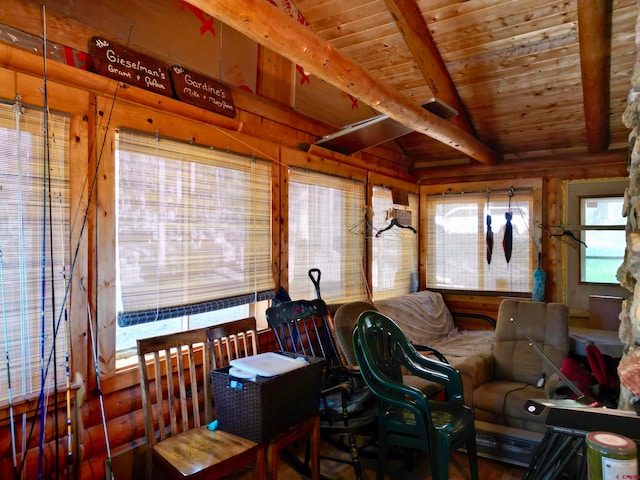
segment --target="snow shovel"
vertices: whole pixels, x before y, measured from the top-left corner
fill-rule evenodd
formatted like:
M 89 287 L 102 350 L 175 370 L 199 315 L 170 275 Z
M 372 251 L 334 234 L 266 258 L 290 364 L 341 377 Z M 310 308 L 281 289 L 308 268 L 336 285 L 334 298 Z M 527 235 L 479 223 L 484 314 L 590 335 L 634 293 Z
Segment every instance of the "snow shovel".
M 317 268 L 313 268 L 308 271 L 308 274 L 315 288 L 317 296 L 317 299 L 321 299 L 320 284 L 321 271 Z

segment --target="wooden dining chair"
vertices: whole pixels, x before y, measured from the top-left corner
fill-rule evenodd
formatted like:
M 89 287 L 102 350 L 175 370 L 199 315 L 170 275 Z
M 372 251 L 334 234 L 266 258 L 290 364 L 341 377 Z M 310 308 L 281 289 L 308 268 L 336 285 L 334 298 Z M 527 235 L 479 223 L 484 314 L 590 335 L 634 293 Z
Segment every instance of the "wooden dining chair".
M 241 320 L 237 320 L 217 325 L 206 327 L 206 332 L 212 363 L 214 369 L 221 368 L 229 365 L 231 360 L 254 355 L 258 353 L 258 346 L 256 320 L 253 316 Z
M 254 478 L 265 478 L 265 459 L 263 445 L 220 430 L 209 430 L 208 425 L 213 421 L 210 371 L 213 365 L 210 350 L 207 346 L 206 329 L 193 330 L 138 340 L 137 345 L 146 438 L 146 479 L 154 479 L 154 465 L 157 473 L 161 468 L 175 478 L 207 477 L 214 480 L 241 470 L 253 464 Z
M 234 359 L 254 355 L 258 353 L 256 322 L 255 318 L 251 318 L 230 322 L 223 324 L 207 327 L 206 331 L 210 353 L 215 368 L 222 368 L 228 366 L 230 361 Z M 290 429 L 269 440 L 267 447 L 267 469 L 268 477 L 274 480 L 277 478 L 280 450 L 307 435 L 310 437 L 310 473 L 311 480 L 319 480 L 319 468 L 320 428 L 319 419 L 317 415 L 295 425 Z

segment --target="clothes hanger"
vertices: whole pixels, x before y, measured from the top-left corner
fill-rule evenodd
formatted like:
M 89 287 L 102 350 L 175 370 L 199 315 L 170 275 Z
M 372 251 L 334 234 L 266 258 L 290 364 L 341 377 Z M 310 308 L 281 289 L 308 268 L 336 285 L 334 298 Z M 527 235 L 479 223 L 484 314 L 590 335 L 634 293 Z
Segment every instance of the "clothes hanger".
M 411 230 L 414 234 L 417 233 L 416 229 L 413 227 L 409 225 L 403 225 L 398 222 L 396 218 L 393 218 L 390 223 L 390 224 L 383 228 L 378 231 L 375 236 L 376 238 L 378 237 L 384 232 L 390 229 L 394 226 L 398 226 L 397 227 Z
M 575 236 L 575 235 L 572 231 L 562 229 L 562 233 L 551 234 L 548 236 L 553 237 L 563 237 L 565 236 L 583 245 L 587 247 L 586 243 Z M 556 228 L 562 228 L 560 227 L 553 227 Z

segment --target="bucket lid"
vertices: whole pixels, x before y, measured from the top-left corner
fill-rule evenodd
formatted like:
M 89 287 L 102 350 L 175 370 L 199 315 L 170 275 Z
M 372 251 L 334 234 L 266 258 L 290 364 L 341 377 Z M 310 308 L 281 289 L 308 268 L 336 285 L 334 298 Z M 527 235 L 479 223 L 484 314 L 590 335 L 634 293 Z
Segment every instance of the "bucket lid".
M 637 449 L 636 443 L 629 438 L 619 434 L 608 432 L 596 431 L 588 433 L 586 437 L 587 443 L 596 447 L 609 449 L 620 452 L 635 452 Z

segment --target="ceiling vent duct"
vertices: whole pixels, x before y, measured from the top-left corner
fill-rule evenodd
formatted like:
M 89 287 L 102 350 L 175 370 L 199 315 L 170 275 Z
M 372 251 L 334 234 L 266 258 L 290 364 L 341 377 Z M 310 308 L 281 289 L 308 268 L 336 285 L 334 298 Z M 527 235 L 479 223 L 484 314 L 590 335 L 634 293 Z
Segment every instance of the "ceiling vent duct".
M 337 132 L 323 137 L 316 141 L 314 145 L 347 155 L 361 151 L 379 144 L 387 142 L 412 132 L 413 130 L 397 122 L 386 115 L 380 115 L 347 126 Z M 440 100 L 432 98 L 421 107 L 444 119 L 448 119 L 459 115 L 456 110 Z M 309 145 L 300 145 L 301 148 L 308 151 Z

